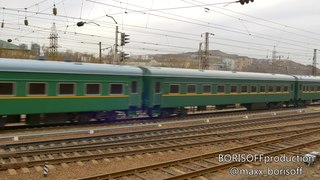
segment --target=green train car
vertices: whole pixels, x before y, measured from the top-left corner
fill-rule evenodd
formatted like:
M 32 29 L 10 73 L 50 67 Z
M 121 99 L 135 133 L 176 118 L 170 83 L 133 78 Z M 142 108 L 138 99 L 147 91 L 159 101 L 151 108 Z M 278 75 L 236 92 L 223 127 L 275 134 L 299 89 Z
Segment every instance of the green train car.
M 279 108 L 285 106 L 304 106 L 320 99 L 320 78 L 314 77 L 259 73 L 200 70 L 171 68 L 149 67 L 138 67 L 118 65 L 96 64 L 65 62 L 53 62 L 30 60 L 8 59 L 0 59 L 0 126 L 4 126 L 6 123 L 21 122 L 21 116 L 25 116 L 26 124 L 77 122 L 87 122 L 92 119 L 104 121 L 116 119 L 118 114 L 126 115 L 127 117 L 134 116 L 141 112 L 147 114 L 151 117 L 158 116 L 166 117 L 174 114 L 179 115 L 186 115 L 189 107 L 194 107 L 200 111 L 206 110 L 209 105 L 221 109 L 238 104 L 249 109 Z
M 0 59 L 0 121 L 2 125 L 6 122 L 15 122 L 19 120 L 22 113 L 28 116 L 26 120 L 28 124 L 38 124 L 43 120 L 49 120 L 53 122 L 60 122 L 72 120 L 77 121 L 87 121 L 91 118 L 103 119 L 107 118 L 115 118 L 116 111 L 123 111 L 127 113 L 133 112 L 141 108 L 142 72 L 140 68 L 136 67 L 109 65 L 105 65 L 82 63 L 56 62 L 50 62 L 26 60 Z
M 319 77 L 311 76 L 299 76 L 295 75 L 294 77 L 296 78 L 296 97 L 295 99 L 297 104 L 300 105 L 308 105 L 313 102 L 318 101 L 320 100 L 320 79 Z
M 178 114 L 184 115 L 187 112 L 185 107 L 192 106 L 196 106 L 198 110 L 205 110 L 207 105 L 214 105 L 218 108 L 223 108 L 229 105 L 240 104 L 250 109 L 257 108 L 275 108 L 284 105 L 294 104 L 295 92 L 294 94 L 295 78 L 289 75 L 256 73 L 239 72 L 221 71 L 197 70 L 188 69 L 166 68 L 148 67 L 150 68 L 143 68 L 144 72 L 144 104 L 148 110 L 149 114 L 158 114 L 162 113 L 163 115 Z

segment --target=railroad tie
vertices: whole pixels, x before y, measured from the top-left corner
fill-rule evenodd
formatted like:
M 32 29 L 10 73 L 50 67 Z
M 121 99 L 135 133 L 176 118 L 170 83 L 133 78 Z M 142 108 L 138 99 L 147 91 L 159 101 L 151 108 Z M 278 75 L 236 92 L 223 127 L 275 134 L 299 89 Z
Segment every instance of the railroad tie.
M 17 173 L 15 169 L 8 169 L 8 173 L 11 175 L 17 175 Z
M 66 163 L 61 163 L 61 166 L 64 168 L 68 168 L 70 166 Z
M 28 162 L 29 160 L 29 158 L 25 156 L 23 156 L 22 159 L 24 162 Z
M 77 161 L 77 164 L 80 166 L 84 166 L 84 163 L 80 161 Z
M 108 163 L 111 162 L 108 158 L 104 158 L 103 160 Z
M 23 167 L 25 168 L 21 168 L 21 169 L 23 173 L 30 173 L 30 172 L 29 168 Z
M 100 163 L 96 160 L 92 160 L 90 161 L 94 164 L 98 164 Z

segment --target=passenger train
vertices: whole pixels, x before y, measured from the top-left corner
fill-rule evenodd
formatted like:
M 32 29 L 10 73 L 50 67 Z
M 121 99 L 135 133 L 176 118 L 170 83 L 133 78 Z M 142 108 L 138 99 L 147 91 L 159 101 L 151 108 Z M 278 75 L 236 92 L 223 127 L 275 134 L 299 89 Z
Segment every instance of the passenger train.
M 206 110 L 208 106 L 214 106 L 218 109 L 222 109 L 228 106 L 239 104 L 249 109 L 270 108 L 277 108 L 285 106 L 303 106 L 320 99 L 320 77 L 258 73 L 202 70 L 154 67 L 138 67 L 122 65 L 96 64 L 73 62 L 62 62 L 31 60 L 10 59 L 0 58 L 0 127 L 7 123 L 20 122 L 22 115 L 26 117 L 25 122 L 30 125 L 69 122 L 86 122 L 93 118 L 97 120 L 113 120 L 117 118 L 117 114 L 122 113 L 128 117 L 133 116 L 142 111 L 152 117 L 160 116 L 164 117 L 172 115 L 187 115 L 187 107 L 195 107 L 200 111 Z

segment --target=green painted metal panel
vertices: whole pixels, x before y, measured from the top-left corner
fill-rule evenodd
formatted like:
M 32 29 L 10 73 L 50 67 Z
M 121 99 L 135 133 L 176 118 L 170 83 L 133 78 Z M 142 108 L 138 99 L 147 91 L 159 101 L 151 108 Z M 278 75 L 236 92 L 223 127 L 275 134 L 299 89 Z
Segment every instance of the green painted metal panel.
M 215 105 L 233 104 L 242 103 L 274 102 L 287 101 L 292 101 L 294 98 L 294 92 L 290 90 L 290 93 L 284 94 L 265 94 L 261 93 L 256 94 L 250 93 L 246 95 L 238 95 L 230 94 L 230 90 L 232 85 L 238 85 L 238 92 L 240 92 L 241 85 L 251 86 L 270 85 L 275 86 L 284 84 L 290 88 L 295 83 L 291 81 L 276 81 L 264 80 L 266 81 L 258 80 L 245 80 L 223 79 L 193 78 L 161 77 L 148 77 L 149 82 L 153 82 L 157 80 L 161 81 L 162 87 L 162 92 L 161 97 L 156 98 L 150 92 L 150 97 L 148 95 L 149 107 L 152 107 L 156 104 L 160 104 L 155 101 L 160 99 L 161 103 L 160 102 L 161 108 L 185 106 Z M 169 84 L 180 84 L 180 90 L 179 94 L 169 94 Z M 187 94 L 187 84 L 195 84 L 197 87 L 197 94 L 193 96 L 192 94 Z M 207 95 L 202 93 L 202 85 L 211 85 L 211 94 Z M 224 85 L 226 94 L 225 95 L 217 94 L 217 85 Z
M 26 114 L 49 113 L 72 112 L 90 111 L 117 110 L 127 109 L 128 105 L 128 98 L 78 98 L 80 99 L 74 98 L 62 99 L 29 99 L 7 100 L 0 100 L 0 115 L 22 114 Z
M 168 107 L 189 106 L 210 105 L 217 105 L 236 104 L 253 103 L 268 102 L 272 102 L 289 101 L 291 97 L 291 94 L 273 94 L 267 95 L 263 94 L 265 95 L 230 95 L 208 96 L 164 96 L 162 99 L 162 107 L 166 108 Z
M 0 72 L 0 82 L 16 82 L 16 96 L 13 97 L 21 98 L 26 97 L 27 91 L 27 82 L 47 82 L 47 93 L 48 99 L 44 98 L 33 98 L 31 95 L 23 99 L 7 100 L 8 97 L 0 96 L 0 115 L 18 114 L 47 113 L 74 112 L 91 111 L 124 110 L 129 109 L 129 106 L 135 106 L 140 109 L 141 105 L 141 94 L 131 95 L 129 92 L 129 85 L 133 79 L 137 81 L 139 92 L 141 92 L 143 83 L 142 82 L 142 77 L 130 76 L 125 76 L 95 75 L 73 74 L 37 73 L 5 72 Z M 63 98 L 63 96 L 57 96 L 57 85 L 62 82 L 69 82 L 76 83 L 76 92 L 72 98 Z M 83 98 L 85 90 L 85 83 L 101 83 L 101 94 L 97 97 L 86 96 L 89 98 Z M 109 87 L 110 83 L 120 83 L 124 84 L 124 92 L 122 96 L 128 96 L 125 98 L 118 98 L 102 97 L 105 96 L 112 96 L 109 93 Z M 58 98 L 52 98 L 56 96 Z

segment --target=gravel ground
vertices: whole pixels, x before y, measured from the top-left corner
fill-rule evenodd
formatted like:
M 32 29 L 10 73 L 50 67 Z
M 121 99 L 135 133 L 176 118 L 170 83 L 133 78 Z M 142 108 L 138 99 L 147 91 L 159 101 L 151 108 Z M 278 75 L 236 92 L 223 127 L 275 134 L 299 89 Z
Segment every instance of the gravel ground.
M 12 175 L 7 171 L 0 171 L 0 180 L 27 180 L 31 179 L 66 180 L 106 173 L 152 164 L 186 157 L 198 155 L 203 153 L 207 153 L 223 149 L 232 147 L 233 144 L 227 144 L 222 147 L 220 146 L 209 146 L 187 149 L 183 150 L 141 155 L 107 159 L 101 160 L 78 163 L 70 163 L 66 165 L 60 165 L 49 167 L 49 177 L 43 177 L 43 170 L 36 171 L 35 168 L 31 168 L 29 173 L 25 173 L 21 170 L 17 170 L 17 175 Z M 275 169 L 284 168 L 293 168 L 302 167 L 303 171 L 301 175 L 291 176 L 247 176 L 230 176 L 229 169 L 206 176 L 209 179 L 286 179 L 320 179 L 320 160 L 314 165 L 309 167 L 301 163 L 271 163 L 266 165 L 260 164 L 253 165 L 253 164 L 239 166 L 242 168 L 251 169 L 262 169 L 271 168 Z M 300 152 L 320 151 L 320 144 L 306 149 L 301 149 Z M 100 134 L 108 134 L 129 132 L 127 128 L 122 130 L 102 132 Z M 46 136 L 41 138 L 40 136 L 38 140 L 58 139 L 67 136 Z M 320 108 L 309 108 L 309 111 L 319 111 Z M 167 125 L 160 127 L 154 127 L 154 129 L 167 128 Z M 77 137 L 87 134 L 73 134 L 72 136 Z M 143 130 L 147 130 L 144 128 L 137 128 L 133 131 Z M 180 126 L 183 124 L 179 123 L 171 126 Z M 23 139 L 27 141 L 31 139 Z M 47 130 L 41 130 L 45 132 Z M 33 137 L 32 140 L 35 140 Z
M 232 143 L 222 146 L 209 146 L 187 149 L 179 151 L 174 151 L 158 153 L 124 157 L 118 158 L 113 158 L 102 160 L 82 162 L 84 164 L 69 163 L 67 168 L 60 165 L 54 166 L 54 169 L 49 169 L 49 176 L 45 178 L 43 176 L 43 171 L 36 172 L 34 168 L 30 169 L 32 173 L 24 173 L 20 170 L 17 170 L 18 174 L 16 175 L 11 175 L 6 171 L 0 172 L 0 180 L 22 180 L 31 179 L 66 180 L 89 176 L 95 175 L 103 173 L 108 173 L 140 166 L 172 160 L 202 154 L 233 147 Z M 231 168 L 205 176 L 208 179 L 319 179 L 320 175 L 320 160 L 315 165 L 308 166 L 300 162 L 289 163 L 287 162 L 262 164 L 264 163 L 244 164 L 237 167 L 240 169 L 259 169 L 266 170 L 267 168 L 278 169 L 295 169 L 301 166 L 303 170 L 301 175 L 288 176 L 280 175 L 276 176 L 272 175 L 264 176 L 256 176 L 246 175 L 230 176 L 230 170 Z M 312 151 L 320 151 L 320 145 L 316 145 L 311 147 L 302 149 L 293 153 L 295 154 L 299 154 Z M 287 153 L 288 157 L 292 153 Z
M 244 173 L 245 174 L 238 174 L 233 176 L 230 174 L 231 168 L 213 174 L 207 175 L 208 179 L 233 179 L 237 180 L 258 179 L 273 179 L 290 180 L 294 179 L 301 180 L 320 180 L 320 159 L 314 164 L 309 166 L 301 162 L 275 162 L 264 164 L 265 163 L 248 164 L 237 166 L 238 170 L 249 170 L 248 172 L 252 170 L 261 170 L 263 173 L 263 175 L 256 175 Z M 316 151 L 320 152 L 320 144 L 307 148 L 302 149 L 296 152 L 307 152 Z M 278 174 L 276 175 L 271 173 L 278 172 L 282 169 L 283 170 L 289 170 L 292 172 L 285 175 L 286 174 Z M 285 154 L 289 156 L 290 152 Z
M 49 171 L 49 176 L 45 178 L 43 176 L 43 172 L 36 172 L 33 167 L 31 171 L 34 173 L 24 173 L 20 170 L 16 171 L 19 173 L 16 175 L 11 175 L 6 171 L 0 171 L 0 179 L 7 180 L 11 180 L 18 179 L 16 180 L 37 179 L 42 179 L 55 180 L 57 179 L 62 180 L 66 180 L 83 177 L 97 175 L 97 174 L 113 172 L 121 170 L 126 169 L 157 163 L 182 158 L 189 156 L 193 156 L 197 155 L 222 149 L 221 147 L 209 147 L 203 147 L 188 149 L 181 151 L 174 151 L 158 153 L 133 156 L 127 157 L 108 159 L 110 162 L 104 160 L 100 160 L 96 161 L 100 164 L 96 164 L 92 161 L 88 162 L 84 162 L 84 166 L 81 166 L 76 163 L 71 163 L 67 165 L 70 167 L 64 168 L 61 165 L 55 166 L 55 170 L 51 169 Z

